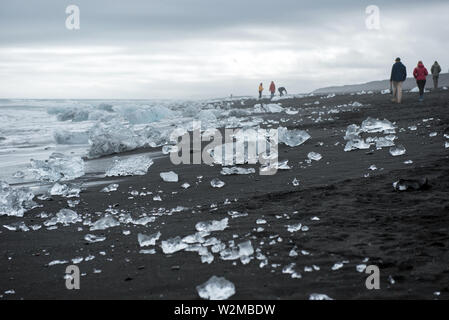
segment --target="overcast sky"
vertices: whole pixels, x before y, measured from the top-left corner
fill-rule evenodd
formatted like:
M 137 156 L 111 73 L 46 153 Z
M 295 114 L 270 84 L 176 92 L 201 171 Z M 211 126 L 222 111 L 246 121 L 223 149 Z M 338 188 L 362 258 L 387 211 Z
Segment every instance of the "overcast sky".
M 449 0 L 412 1 L 367 1 L 234 0 L 127 0 L 70 0 L 0 0 L 0 98 L 117 98 L 132 99 L 155 98 L 202 98 L 235 95 L 256 95 L 258 84 L 262 81 L 267 89 L 271 80 L 287 88 L 290 93 L 302 93 L 326 86 L 359 83 L 388 78 L 394 58 L 401 56 L 410 73 L 418 60 L 423 60 L 428 68 L 437 59 L 446 73 L 449 68 Z M 66 6 L 76 4 L 80 10 L 80 30 L 66 29 Z M 377 5 L 380 10 L 380 30 L 371 30 L 366 27 L 366 8 L 370 5 Z

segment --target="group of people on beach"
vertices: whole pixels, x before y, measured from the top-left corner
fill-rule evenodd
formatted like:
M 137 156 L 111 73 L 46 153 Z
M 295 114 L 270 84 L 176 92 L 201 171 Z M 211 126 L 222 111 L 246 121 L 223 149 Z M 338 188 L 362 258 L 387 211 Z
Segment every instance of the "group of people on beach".
M 392 68 L 390 81 L 391 85 L 391 89 L 393 96 L 392 102 L 401 103 L 402 101 L 402 86 L 407 77 L 407 71 L 405 65 L 401 61 L 399 57 L 395 59 L 395 63 Z M 416 80 L 419 91 L 419 100 L 421 103 L 424 99 L 425 86 L 429 73 L 427 69 L 424 65 L 422 61 L 419 61 L 417 67 L 413 70 L 413 75 Z M 433 77 L 434 87 L 436 89 L 438 89 L 439 76 L 442 70 L 440 66 L 436 60 L 431 69 L 431 73 Z
M 271 83 L 269 89 L 271 96 L 271 100 L 274 96 L 276 91 L 276 86 L 273 80 Z M 288 94 L 286 89 L 284 88 L 286 87 L 280 87 L 279 86 L 278 91 L 281 97 L 282 96 L 285 94 Z M 264 90 L 263 83 L 260 83 L 259 88 L 259 99 L 261 99 Z

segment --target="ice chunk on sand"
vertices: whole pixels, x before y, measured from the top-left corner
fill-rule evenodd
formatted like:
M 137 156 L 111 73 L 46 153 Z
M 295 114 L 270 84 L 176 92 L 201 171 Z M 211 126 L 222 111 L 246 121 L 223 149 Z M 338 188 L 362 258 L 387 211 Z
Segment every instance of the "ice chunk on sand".
M 80 185 L 76 184 L 63 184 L 55 183 L 49 191 L 50 195 L 56 196 L 55 195 L 61 196 L 67 198 L 79 197 L 79 193 L 81 192 L 81 188 Z
M 222 188 L 225 184 L 224 182 L 217 178 L 214 178 L 210 183 L 212 187 L 217 188 Z
M 218 220 L 213 220 L 204 222 L 200 222 L 195 225 L 196 230 L 200 232 L 206 232 L 221 231 L 225 230 L 228 226 L 228 218 L 224 218 L 224 219 L 217 221 Z
M 177 174 L 175 172 L 171 171 L 169 172 L 162 172 L 161 171 L 160 176 L 164 182 L 178 182 L 179 179 Z
M 215 300 L 225 300 L 234 295 L 235 293 L 235 287 L 233 283 L 227 280 L 223 277 L 212 276 L 208 281 L 196 287 L 198 293 L 200 297 L 204 299 Z
M 20 231 L 27 232 L 30 230 L 23 221 L 21 222 L 16 222 L 9 225 L 4 225 L 2 226 L 11 231 Z
M 292 185 L 296 187 L 297 185 L 298 187 L 300 183 L 298 179 L 296 178 L 294 178 L 292 182 Z
M 285 110 L 279 105 L 281 104 L 257 104 L 255 105 L 254 106 L 254 112 L 257 113 L 279 113 Z
M 114 159 L 113 165 L 106 171 L 106 176 L 126 176 L 145 175 L 152 164 L 153 166 L 153 161 L 150 157 L 146 156 L 138 156 L 136 157 L 132 157 L 124 159 Z
M 334 300 L 325 294 L 312 293 L 311 295 L 310 293 L 309 300 Z
M 302 226 L 302 224 L 300 223 L 292 225 L 287 225 L 287 230 L 292 233 L 297 231 L 301 230 Z
M 250 255 L 254 254 L 254 249 L 252 245 L 250 240 L 238 244 L 239 249 L 239 253 L 240 257 L 247 256 L 252 256 Z
M 84 240 L 85 240 L 92 243 L 104 241 L 107 238 L 104 236 L 98 236 L 90 234 L 86 234 L 84 238 Z
M 107 123 L 98 122 L 89 132 L 89 140 L 90 148 L 88 154 L 89 158 L 96 158 L 104 155 L 108 155 L 136 149 L 144 144 L 138 136 L 128 127 L 118 120 Z
M 184 242 L 183 242 L 181 237 L 177 236 L 177 237 L 165 240 L 161 242 L 161 247 L 162 249 L 164 254 L 170 254 L 183 250 L 189 246 Z
M 230 167 L 226 167 L 221 170 L 221 174 L 224 175 L 243 175 L 256 173 L 254 168 L 244 168 L 234 167 L 228 168 Z
M 391 147 L 395 145 L 394 140 L 395 139 L 390 139 L 387 137 L 381 137 L 376 140 L 376 148 L 379 149 L 386 147 Z
M 347 152 L 355 150 L 360 149 L 360 150 L 369 149 L 371 145 L 368 143 L 367 143 L 362 139 L 356 139 L 348 141 L 344 149 L 345 152 Z
M 322 159 L 322 155 L 318 153 L 314 152 L 310 152 L 309 154 L 308 152 L 308 158 L 311 160 L 318 161 Z
M 291 147 L 296 147 L 302 144 L 311 138 L 311 137 L 306 131 L 300 130 L 288 130 L 287 128 L 283 127 L 279 127 L 278 130 L 278 139 L 279 143 L 283 143 Z
M 111 216 L 106 216 L 98 220 L 90 227 L 90 231 L 100 230 L 104 230 L 112 227 L 119 226 L 120 224 L 120 222 L 119 222 Z
M 398 191 L 419 190 L 425 189 L 429 187 L 428 179 L 426 178 L 423 178 L 419 179 L 401 179 L 398 181 L 393 183 L 393 185 L 394 189 Z
M 138 241 L 140 246 L 142 247 L 149 246 L 153 246 L 155 245 L 157 240 L 160 238 L 161 234 L 162 233 L 158 232 L 150 235 L 147 235 L 139 233 L 138 236 Z
M 360 139 L 360 135 L 362 132 L 361 128 L 358 126 L 354 124 L 348 126 L 344 137 L 345 140 L 348 141 Z
M 188 189 L 190 186 L 190 184 L 186 182 L 187 183 L 182 184 L 181 187 L 185 189 Z
M 100 190 L 102 191 L 99 192 L 103 192 L 107 193 L 117 191 L 117 190 L 119 186 L 119 184 L 111 184 L 107 186 Z
M 58 223 L 60 223 L 66 225 L 73 223 L 79 222 L 82 220 L 81 219 L 75 211 L 68 209 L 61 209 L 56 215 L 56 216 Z
M 9 184 L 3 181 L 0 181 L 0 216 L 2 215 L 22 217 L 26 211 L 30 210 L 36 207 L 38 205 L 33 201 L 34 195 L 30 188 L 23 187 L 21 188 L 13 188 L 9 186 Z
M 383 120 L 376 119 L 369 117 L 367 119 L 363 121 L 361 126 L 361 130 L 368 133 L 383 132 L 386 134 L 390 133 L 394 133 L 396 128 L 391 122 L 385 119 Z
M 61 153 L 54 153 L 50 155 L 49 159 L 44 161 L 31 159 L 30 162 L 31 165 L 29 170 L 36 176 L 36 178 L 42 181 L 49 181 L 51 182 L 72 180 L 79 177 L 83 176 L 85 174 L 84 161 L 79 157 L 68 157 Z
M 400 156 L 405 154 L 406 152 L 405 146 L 399 145 L 398 146 L 390 148 L 390 154 L 393 156 Z

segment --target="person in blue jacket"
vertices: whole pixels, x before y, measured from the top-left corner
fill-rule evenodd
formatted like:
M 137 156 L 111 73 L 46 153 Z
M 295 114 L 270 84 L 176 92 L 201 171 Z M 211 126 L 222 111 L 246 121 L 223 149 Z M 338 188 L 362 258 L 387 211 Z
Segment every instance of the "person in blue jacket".
M 395 63 L 392 68 L 391 76 L 390 81 L 392 86 L 393 92 L 393 97 L 392 101 L 400 104 L 402 101 L 402 86 L 407 77 L 407 73 L 405 65 L 403 64 L 402 63 L 400 58 L 397 58 Z

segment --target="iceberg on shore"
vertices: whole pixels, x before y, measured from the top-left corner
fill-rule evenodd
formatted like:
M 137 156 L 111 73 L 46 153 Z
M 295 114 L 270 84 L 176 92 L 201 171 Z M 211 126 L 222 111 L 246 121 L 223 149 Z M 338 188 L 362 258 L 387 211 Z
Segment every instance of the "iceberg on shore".
M 30 210 L 36 207 L 38 205 L 33 201 L 34 195 L 29 188 L 21 188 L 15 189 L 9 186 L 9 184 L 3 181 L 0 181 L 0 216 L 2 215 L 22 217 L 26 211 Z
M 57 181 L 66 181 L 75 179 L 84 175 L 85 173 L 84 160 L 80 157 L 70 157 L 65 155 L 61 153 L 54 153 L 50 155 L 49 159 L 44 161 L 31 159 L 31 166 L 29 170 L 36 176 L 36 178 L 42 181 L 56 182 Z

